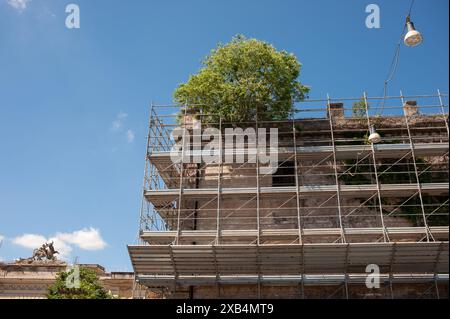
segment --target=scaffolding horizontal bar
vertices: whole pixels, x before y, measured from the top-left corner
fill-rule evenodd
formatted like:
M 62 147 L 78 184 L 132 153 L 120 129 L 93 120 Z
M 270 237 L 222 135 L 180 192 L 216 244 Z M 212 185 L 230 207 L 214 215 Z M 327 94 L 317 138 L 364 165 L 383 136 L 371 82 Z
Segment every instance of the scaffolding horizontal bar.
M 179 197 L 180 192 L 176 189 L 166 189 L 164 190 L 146 190 L 144 193 L 145 198 L 149 201 L 156 207 L 164 207 L 169 205 Z M 382 196 L 391 197 L 405 197 L 410 196 L 418 191 L 418 184 L 382 184 L 380 187 L 380 192 Z M 344 197 L 363 198 L 372 195 L 377 192 L 377 184 L 366 184 L 364 185 L 340 185 L 340 196 Z M 338 190 L 337 185 L 305 185 L 299 187 L 299 193 L 303 196 L 319 196 L 335 194 Z M 220 195 L 224 198 L 232 198 L 236 196 L 242 197 L 254 197 L 258 192 L 258 188 L 254 187 L 248 188 L 224 188 L 220 190 Z M 261 197 L 265 197 L 285 195 L 296 195 L 296 186 L 290 187 L 260 187 L 259 192 Z M 422 194 L 437 195 L 448 195 L 449 183 L 423 183 L 421 187 Z M 204 189 L 183 189 L 183 194 L 184 198 L 210 198 L 218 195 L 219 191 L 215 188 L 208 188 Z
M 165 243 L 171 243 L 178 235 L 181 241 L 182 239 L 200 242 L 202 240 L 212 240 L 219 236 L 219 238 L 234 239 L 238 240 L 246 238 L 254 239 L 259 235 L 262 239 L 285 240 L 295 240 L 299 235 L 299 229 L 262 229 L 258 231 L 257 229 L 244 229 L 222 230 L 218 231 L 214 229 L 209 230 L 180 230 L 180 232 L 174 231 L 145 231 L 141 232 L 140 238 L 150 244 Z M 349 241 L 352 237 L 363 238 L 367 242 L 369 236 L 383 236 L 383 227 L 373 227 L 371 228 L 344 228 L 300 229 L 301 236 L 306 237 L 337 236 L 341 236 L 343 231 Z M 427 233 L 426 227 L 386 227 L 386 232 L 392 240 L 396 238 L 415 237 L 420 241 Z M 436 238 L 445 239 L 449 238 L 449 226 L 438 226 L 429 228 L 430 233 Z
M 172 160 L 169 152 L 155 152 L 149 155 L 149 160 L 157 169 L 161 177 L 169 188 L 174 188 L 178 187 L 178 183 L 179 173 L 178 169 Z M 375 153 L 378 159 L 393 158 L 410 157 L 411 144 L 379 144 L 374 146 Z M 322 159 L 333 154 L 333 146 L 312 146 L 308 147 L 297 147 L 297 158 L 301 161 L 312 161 Z M 336 145 L 336 160 L 354 159 L 363 157 L 371 152 L 371 147 L 367 145 Z M 415 156 L 441 156 L 448 152 L 449 148 L 449 143 L 418 143 L 414 145 Z M 279 147 L 277 152 L 279 160 L 284 160 L 295 155 L 295 147 Z M 225 157 L 228 156 L 250 155 L 257 152 L 252 152 L 248 149 L 238 149 L 225 149 L 222 151 Z M 201 157 L 202 151 L 189 151 L 189 156 Z
M 288 276 L 227 276 L 181 276 L 177 277 L 173 276 L 157 275 L 137 275 L 138 282 L 149 287 L 161 287 L 170 286 L 175 283 L 179 286 L 204 285 L 210 285 L 219 284 L 223 285 L 250 284 L 283 285 L 289 286 L 301 284 L 308 285 L 338 285 L 346 283 L 352 285 L 365 285 L 367 278 L 367 274 L 342 274 L 316 275 L 304 274 L 306 275 Z M 449 274 L 395 274 L 390 276 L 389 274 L 380 274 L 380 283 L 389 284 L 387 283 L 398 284 L 418 284 L 440 282 L 448 283 L 449 278 Z
M 378 159 L 387 158 L 397 158 L 406 155 L 411 149 L 410 143 L 398 143 L 394 144 L 378 144 L 373 146 Z M 336 145 L 336 156 L 338 160 L 349 159 L 353 159 L 359 156 L 363 153 L 371 153 L 371 145 Z M 416 155 L 421 156 L 440 156 L 449 151 L 449 143 L 415 143 L 414 147 Z M 297 154 L 298 158 L 312 160 L 320 159 L 329 154 L 333 154 L 333 146 L 321 146 L 297 147 Z M 170 165 L 174 163 L 171 158 L 171 152 L 155 152 L 149 155 L 149 158 L 152 163 L 159 166 Z M 256 155 L 257 150 L 249 148 L 242 149 L 234 148 L 227 148 L 222 150 L 223 156 L 250 155 Z M 296 152 L 294 147 L 277 147 L 276 152 L 281 159 L 288 157 Z M 186 151 L 185 156 L 201 157 L 204 152 L 200 150 L 194 151 Z M 216 149 L 215 153 L 208 150 L 207 155 L 209 156 L 220 153 Z M 258 152 L 265 155 L 266 150 Z

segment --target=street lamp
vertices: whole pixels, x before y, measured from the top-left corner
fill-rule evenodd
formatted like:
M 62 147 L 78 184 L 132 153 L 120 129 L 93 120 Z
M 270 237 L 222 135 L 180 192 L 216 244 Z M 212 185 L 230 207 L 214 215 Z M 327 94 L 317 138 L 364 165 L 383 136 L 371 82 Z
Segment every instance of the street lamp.
M 377 133 L 374 127 L 375 126 L 371 126 L 369 130 L 370 134 L 368 138 L 368 141 L 373 144 L 377 144 L 377 143 L 381 142 L 382 139 L 379 133 Z
M 410 18 L 409 14 L 406 19 L 406 26 L 408 31 L 405 36 L 404 38 L 404 42 L 406 46 L 413 47 L 419 45 L 423 42 L 423 38 L 420 32 L 416 30 L 413 23 L 410 19 Z

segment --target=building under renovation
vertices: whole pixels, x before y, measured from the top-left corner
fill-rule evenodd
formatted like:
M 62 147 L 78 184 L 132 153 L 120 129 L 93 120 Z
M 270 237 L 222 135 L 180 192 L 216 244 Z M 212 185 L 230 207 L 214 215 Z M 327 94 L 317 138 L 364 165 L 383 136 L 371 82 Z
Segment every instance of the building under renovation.
M 289 119 L 278 121 L 259 121 L 257 115 L 253 123 L 230 123 L 223 119 L 213 122 L 201 120 L 207 117 L 198 106 L 151 106 L 139 238 L 137 243 L 128 247 L 137 282 L 134 297 L 139 298 L 144 290 L 150 289 L 162 298 L 448 298 L 449 180 L 449 147 L 448 96 L 439 92 L 435 95 L 374 97 L 310 99 L 296 104 Z M 268 150 L 261 147 L 270 137 L 260 138 L 260 127 L 277 132 L 277 148 Z M 214 148 L 204 149 L 208 142 L 206 129 L 214 129 L 219 135 Z M 276 170 L 265 169 L 271 164 L 261 160 L 270 151 L 277 156 Z M 231 132 L 236 140 L 241 133 L 245 143 L 225 143 Z M 205 161 L 204 153 L 217 155 L 218 161 Z M 224 158 L 241 158 L 245 160 L 230 162 Z M 247 136 L 252 130 L 257 133 L 256 139 Z M 181 129 L 182 136 L 173 132 Z

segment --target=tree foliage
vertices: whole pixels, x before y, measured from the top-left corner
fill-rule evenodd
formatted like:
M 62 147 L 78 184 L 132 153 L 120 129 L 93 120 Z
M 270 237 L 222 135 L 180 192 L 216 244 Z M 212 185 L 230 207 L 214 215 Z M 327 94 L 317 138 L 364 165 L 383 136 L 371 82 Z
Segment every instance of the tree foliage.
M 237 35 L 230 43 L 224 45 L 220 44 L 203 60 L 203 68 L 196 74 L 191 76 L 188 81 L 177 88 L 174 93 L 175 101 L 183 105 L 196 105 L 195 112 L 203 112 L 202 120 L 214 123 L 218 122 L 220 117 L 225 121 L 235 123 L 258 120 L 282 120 L 288 118 L 292 111 L 293 103 L 304 99 L 309 90 L 297 80 L 300 74 L 301 65 L 295 56 L 285 51 L 278 51 L 271 45 L 265 42 L 254 39 L 248 39 L 241 35 Z
M 353 113 L 354 116 L 360 118 L 365 118 L 366 116 L 366 100 L 363 98 L 362 98 L 358 101 L 353 103 L 352 109 Z M 368 102 L 367 104 L 367 108 L 368 110 L 370 106 Z
M 84 267 L 79 267 L 79 288 L 68 288 L 67 282 L 69 277 L 74 275 L 75 269 L 71 269 L 70 271 L 57 273 L 56 282 L 48 288 L 47 298 L 52 299 L 111 299 L 114 297 L 102 287 L 95 271 Z

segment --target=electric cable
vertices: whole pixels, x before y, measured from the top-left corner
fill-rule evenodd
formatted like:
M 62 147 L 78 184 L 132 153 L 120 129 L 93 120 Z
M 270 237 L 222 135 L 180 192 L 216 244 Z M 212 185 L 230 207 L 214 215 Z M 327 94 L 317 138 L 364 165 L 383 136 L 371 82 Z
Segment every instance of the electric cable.
M 388 84 L 394 77 L 398 68 L 400 57 L 400 51 L 402 42 L 405 35 L 406 25 L 407 24 L 404 24 L 399 41 L 396 46 L 393 59 L 389 68 L 388 75 L 385 81 L 384 80 L 382 103 L 381 108 L 377 115 L 382 115 L 383 111 L 384 111 L 385 103 L 387 95 Z M 410 16 L 414 5 L 415 0 L 411 0 L 411 1 L 407 16 L 408 20 Z M 378 101 L 377 109 L 379 109 L 379 103 Z

